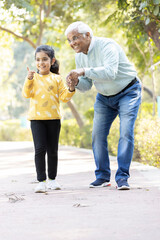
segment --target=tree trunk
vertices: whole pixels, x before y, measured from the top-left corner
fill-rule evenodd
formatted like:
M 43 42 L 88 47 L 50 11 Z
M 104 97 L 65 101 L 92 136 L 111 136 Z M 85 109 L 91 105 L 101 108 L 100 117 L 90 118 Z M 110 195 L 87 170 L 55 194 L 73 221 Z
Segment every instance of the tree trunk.
M 153 116 L 155 116 L 155 107 L 156 101 L 155 86 L 155 80 L 154 71 L 151 67 L 151 76 L 152 80 L 153 94 Z M 150 38 L 148 36 L 148 40 L 150 55 L 150 64 L 152 67 L 153 63 L 153 49 L 150 42 Z
M 67 103 L 72 112 L 72 113 L 74 116 L 80 128 L 82 128 L 84 125 L 83 121 L 80 115 L 77 110 L 75 105 L 72 99 Z
M 148 94 L 153 100 L 153 93 L 148 87 L 144 86 L 143 85 L 143 89 L 147 94 L 148 92 Z
M 145 30 L 146 30 L 149 37 L 152 38 L 152 39 L 154 42 L 157 48 L 160 50 L 160 33 L 158 31 L 159 28 L 158 27 L 156 23 L 157 22 L 150 22 L 149 24 L 145 26 Z

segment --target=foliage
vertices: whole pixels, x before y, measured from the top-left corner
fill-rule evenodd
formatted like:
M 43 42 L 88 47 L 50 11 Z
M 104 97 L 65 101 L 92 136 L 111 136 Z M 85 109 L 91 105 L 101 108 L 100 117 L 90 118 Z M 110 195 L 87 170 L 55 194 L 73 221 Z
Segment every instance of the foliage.
M 39 1 L 35 0 L 29 1 L 28 0 L 20 1 L 15 0 L 11 1 L 3 0 L 2 3 L 2 12 L 3 14 L 1 18 L 1 24 L 3 28 L 10 30 L 10 33 L 14 34 L 14 28 L 17 37 L 29 42 L 35 49 L 38 45 L 46 43 L 52 45 L 54 41 L 56 47 L 59 47 L 61 45 L 61 41 L 64 40 L 64 31 L 68 24 L 76 19 L 76 12 L 78 14 L 79 9 L 84 6 L 84 0 L 79 1 L 75 0 L 72 1 L 68 0 L 62 0 L 54 1 L 50 0 L 46 1 Z M 8 20 L 6 23 L 6 14 L 8 14 Z M 9 27 L 8 24 L 12 24 L 12 28 Z M 16 25 L 19 25 L 17 30 Z
M 62 123 L 61 131 L 60 136 L 60 144 L 65 145 L 75 146 L 78 147 L 82 148 L 86 148 L 90 149 L 91 147 L 91 137 L 92 133 L 91 132 L 92 126 L 88 124 L 87 124 L 82 128 L 80 129 L 77 125 L 75 119 L 71 119 L 69 120 L 64 120 Z
M 136 156 L 136 161 L 139 161 L 143 163 L 151 165 L 156 167 L 160 167 L 160 119 L 154 118 L 142 119 L 139 121 L 138 122 L 136 128 L 135 143 L 135 152 L 134 159 Z
M 160 119 L 156 117 L 152 117 L 152 104 L 148 103 L 142 103 L 138 118 L 136 121 L 135 130 L 135 146 L 133 160 L 141 162 L 155 166 L 160 168 Z M 67 120 L 63 120 L 62 123 L 60 135 L 60 145 L 67 145 L 90 149 L 92 148 L 92 130 L 94 110 L 91 107 L 85 114 L 86 118 L 85 125 L 81 130 L 78 126 L 75 119 Z M 28 141 L 32 140 L 31 131 L 28 129 L 22 128 L 20 120 L 9 120 L 5 121 L 0 121 L 0 141 Z M 117 155 L 117 151 L 119 138 L 119 120 L 118 116 L 113 123 L 111 127 L 110 133 L 108 137 L 108 144 L 109 154 L 115 156 Z
M 123 27 L 127 28 L 128 31 L 134 35 L 142 39 L 142 37 L 145 38 L 141 35 L 142 33 L 147 34 L 146 37 L 150 34 L 145 27 L 146 26 L 151 22 L 155 22 L 157 25 L 157 29 L 160 33 L 160 0 L 119 0 L 118 3 L 118 8 L 115 13 L 114 13 L 116 17 L 115 18 Z
M 115 25 L 122 29 L 123 29 L 123 35 L 127 40 L 128 52 L 128 56 L 131 58 L 135 65 L 142 80 L 146 74 L 150 74 L 149 69 L 151 65 L 150 60 L 150 55 L 148 43 L 148 38 L 151 37 L 152 39 L 151 43 L 154 53 L 154 60 L 153 58 L 154 63 L 158 62 L 160 59 L 159 51 L 157 51 L 157 47 L 160 51 L 160 0 L 119 0 L 116 8 L 114 12 L 103 21 L 103 26 L 106 26 L 109 22 L 113 21 Z
M 22 129 L 20 120 L 8 120 L 4 121 L 0 121 L 0 141 L 30 141 L 32 140 L 31 133 L 30 129 L 23 128 Z
M 112 124 L 108 138 L 108 150 L 110 155 L 117 156 L 118 145 L 119 137 L 119 119 L 118 116 Z
M 89 110 L 85 112 L 86 122 L 85 126 L 81 129 L 78 128 L 75 120 L 64 120 L 62 123 L 62 125 L 60 137 L 60 144 L 65 145 L 77 146 L 78 147 L 91 149 L 92 147 L 92 129 L 94 113 L 94 109 L 92 108 L 89 109 Z M 113 122 L 110 133 L 108 137 L 108 145 L 109 153 L 112 155 L 116 156 L 117 152 L 118 143 L 119 135 L 119 120 L 118 118 Z
M 88 119 L 91 124 L 93 123 L 94 113 L 94 108 L 93 107 L 91 108 L 87 111 L 85 112 L 84 116 Z
M 151 118 L 153 115 L 153 103 L 151 103 L 143 102 L 140 107 L 139 114 L 139 116 L 142 120 L 142 118 L 146 119 L 147 118 Z M 157 111 L 157 103 L 156 105 L 156 113 Z
M 1 76 L 6 85 L 5 91 L 2 89 L 11 99 L 4 102 L 3 112 L 9 113 L 4 116 L 13 117 L 19 117 L 22 112 L 25 112 L 28 106 L 22 98 L 21 94 L 21 90 L 25 77 L 27 73 L 26 68 L 28 64 L 31 69 L 35 70 L 34 57 L 34 48 L 41 43 L 51 45 L 55 48 L 56 56 L 60 62 L 60 72 L 64 79 L 70 70 L 75 68 L 74 53 L 67 43 L 64 33 L 67 26 L 72 22 L 77 20 L 81 20 L 89 24 L 93 30 L 94 35 L 114 38 L 119 43 L 124 47 L 126 52 L 128 51 L 128 56 L 131 60 L 135 64 L 141 78 L 150 74 L 149 69 L 150 66 L 148 45 L 143 12 L 149 6 L 148 12 L 151 13 L 153 5 L 157 6 L 157 1 L 145 1 L 132 0 L 128 1 L 98 0 L 72 0 L 42 1 L 31 0 L 33 1 L 26 0 L 22 1 L 16 0 L 2 0 L 0 4 L 0 32 L 6 37 L 2 38 L 3 46 L 6 45 L 7 50 L 2 51 L 2 65 L 4 66 L 4 62 L 7 67 L 2 67 Z M 84 94 L 77 92 L 74 97 L 78 110 L 82 114 L 93 105 L 96 93 L 94 87 L 91 91 Z M 10 47 L 10 52 L 14 49 L 14 58 L 6 58 L 10 60 L 5 62 L 5 55 L 4 51 L 8 51 L 7 41 L 12 43 L 12 50 Z M 154 53 L 154 62 L 160 61 L 160 56 L 154 43 L 152 42 Z M 156 23 L 158 24 L 159 15 L 156 16 Z M 151 21 L 155 20 L 151 14 L 150 14 Z M 147 6 L 141 3 L 147 2 Z M 159 74 L 157 74 L 157 79 L 159 78 Z M 12 91 L 7 89 L 12 88 Z
M 135 146 L 133 160 L 141 162 L 155 166 L 160 168 L 160 120 L 156 117 L 152 117 L 152 112 L 153 104 L 149 103 L 142 103 L 138 118 L 137 117 L 135 128 Z M 91 142 L 92 128 L 94 111 L 92 107 L 84 114 L 89 122 L 81 131 L 77 127 L 76 129 L 76 124 L 75 120 L 71 121 L 67 120 L 62 122 L 62 128 L 61 132 L 60 143 L 65 145 L 69 145 L 86 148 L 91 148 Z M 108 137 L 108 144 L 109 154 L 115 156 L 117 155 L 117 151 L 119 138 L 119 119 L 118 116 L 111 126 L 110 133 Z
M 136 122 L 135 129 L 135 145 L 133 159 L 140 162 L 148 164 L 153 166 L 160 167 L 160 146 L 158 138 L 160 138 L 160 120 L 157 115 L 153 117 L 153 104 L 151 103 L 147 103 L 143 102 L 141 105 L 139 113 L 139 117 Z M 157 103 L 156 105 L 156 113 L 157 111 Z
M 142 80 L 150 87 L 151 83 L 150 70 L 150 58 L 148 44 L 148 36 L 153 37 L 149 35 L 148 26 L 152 23 L 156 23 L 157 29 L 159 28 L 159 24 L 160 10 L 159 6 L 160 0 L 121 0 L 117 1 L 109 0 L 72 0 L 74 1 L 66 0 L 49 1 L 26 0 L 22 1 L 18 0 L 2 0 L 0 3 L 0 27 L 12 31 L 12 33 L 0 30 L 1 36 L 0 50 L 1 54 L 0 58 L 1 64 L 0 68 L 1 70 L 1 91 L 1 118 L 17 118 L 22 113 L 26 111 L 28 107 L 28 102 L 21 97 L 21 89 L 27 72 L 26 68 L 28 64 L 30 68 L 35 70 L 34 59 L 34 49 L 37 45 L 42 43 L 51 45 L 55 48 L 56 56 L 60 62 L 60 71 L 64 78 L 70 70 L 75 68 L 74 53 L 68 44 L 64 35 L 65 28 L 72 22 L 78 20 L 82 20 L 92 27 L 94 35 L 113 38 L 124 48 L 129 58 L 135 65 Z M 83 115 L 84 121 L 86 121 L 86 127 L 82 144 L 80 143 L 82 136 L 77 135 L 78 140 L 73 140 L 76 144 L 83 145 L 88 144 L 87 137 L 91 137 L 91 128 L 93 116 L 93 109 L 89 110 L 85 115 L 85 112 L 93 106 L 95 100 L 96 92 L 94 86 L 91 91 L 84 93 L 77 92 L 73 98 L 76 103 L 78 111 Z M 108 139 L 110 152 L 116 155 L 119 128 L 117 119 L 113 125 Z M 154 63 L 158 62 L 160 58 L 154 39 L 151 42 L 154 55 Z M 156 78 L 156 94 L 159 95 L 160 88 L 159 85 L 159 70 L 157 67 Z M 63 104 L 64 114 L 64 119 L 68 119 L 73 116 L 67 112 L 67 104 Z M 145 117 L 144 106 L 141 112 L 141 117 Z M 72 125 L 69 125 L 70 134 L 73 132 Z M 67 123 L 62 121 L 67 132 Z M 73 127 L 79 131 L 78 127 Z M 89 145 L 91 148 L 91 139 Z M 150 108 L 150 115 L 152 111 Z

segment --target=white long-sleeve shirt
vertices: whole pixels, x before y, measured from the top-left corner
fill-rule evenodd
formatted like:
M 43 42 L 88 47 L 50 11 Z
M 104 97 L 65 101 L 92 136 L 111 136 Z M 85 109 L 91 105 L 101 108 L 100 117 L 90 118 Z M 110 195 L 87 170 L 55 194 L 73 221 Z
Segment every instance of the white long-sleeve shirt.
M 79 77 L 79 82 L 76 88 L 81 91 L 85 91 L 90 90 L 93 84 L 94 84 L 98 92 L 106 96 L 113 95 L 119 93 L 123 89 L 136 77 L 137 73 L 132 64 L 130 63 L 123 50 L 114 40 L 107 38 L 93 37 L 90 44 L 89 49 L 87 54 L 81 53 L 76 53 L 76 68 L 84 68 L 86 74 L 82 77 Z

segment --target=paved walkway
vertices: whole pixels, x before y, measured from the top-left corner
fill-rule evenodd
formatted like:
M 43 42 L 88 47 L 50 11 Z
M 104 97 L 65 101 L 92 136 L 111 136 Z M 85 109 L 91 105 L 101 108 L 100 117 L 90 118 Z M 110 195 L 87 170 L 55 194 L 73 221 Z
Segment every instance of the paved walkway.
M 116 160 L 113 156 L 111 159 L 111 166 L 112 172 L 111 187 L 106 188 L 92 189 L 88 188 L 88 184 L 94 180 L 94 163 L 92 151 L 70 147 L 60 147 L 59 152 L 58 182 L 62 185 L 62 190 L 55 191 L 51 191 L 45 194 L 35 194 L 34 192 L 36 175 L 33 160 L 33 146 L 31 142 L 0 142 L 0 239 L 5 240 L 89 240 L 152 240 L 150 239 L 159 240 L 160 238 L 160 170 L 153 167 L 149 167 L 135 162 L 132 163 L 131 170 L 131 177 L 129 181 L 131 187 L 131 191 L 117 191 L 114 177 L 117 166 Z

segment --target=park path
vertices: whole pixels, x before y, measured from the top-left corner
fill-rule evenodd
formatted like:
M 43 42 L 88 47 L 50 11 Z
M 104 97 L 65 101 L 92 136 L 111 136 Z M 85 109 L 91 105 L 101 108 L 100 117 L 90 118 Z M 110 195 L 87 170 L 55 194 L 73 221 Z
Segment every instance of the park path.
M 60 146 L 59 151 L 59 164 L 57 181 L 62 185 L 62 190 L 54 191 L 50 191 L 45 194 L 35 194 L 34 191 L 36 177 L 33 159 L 33 146 L 32 142 L 0 142 L 0 239 L 5 240 L 89 240 L 153 240 L 160 240 L 160 170 L 153 167 L 146 166 L 136 162 L 132 162 L 131 169 L 131 177 L 129 181 L 131 187 L 131 191 L 117 191 L 114 177 L 117 166 L 115 157 L 111 157 L 111 166 L 112 172 L 111 187 L 94 189 L 88 188 L 89 183 L 94 180 L 94 168 L 95 168 L 92 151 L 72 147 Z

